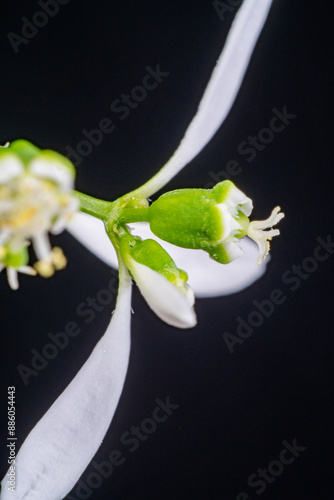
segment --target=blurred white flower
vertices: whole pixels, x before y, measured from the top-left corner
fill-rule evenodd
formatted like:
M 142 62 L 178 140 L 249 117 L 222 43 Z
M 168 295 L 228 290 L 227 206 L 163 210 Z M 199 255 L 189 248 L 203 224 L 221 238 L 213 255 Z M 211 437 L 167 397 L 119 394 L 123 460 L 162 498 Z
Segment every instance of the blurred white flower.
M 6 267 L 10 286 L 14 289 L 18 289 L 17 271 L 33 275 L 37 272 L 44 277 L 49 277 L 58 269 L 62 269 L 66 264 L 66 259 L 60 248 L 52 249 L 49 240 L 48 233 L 57 234 L 62 231 L 72 216 L 79 208 L 79 202 L 72 192 L 74 182 L 75 172 L 73 165 L 67 159 L 55 152 L 46 150 L 42 151 L 27 141 L 20 140 L 12 142 L 8 147 L 0 149 L 0 271 Z M 27 248 L 31 241 L 38 260 L 33 268 L 27 265 L 29 259 Z

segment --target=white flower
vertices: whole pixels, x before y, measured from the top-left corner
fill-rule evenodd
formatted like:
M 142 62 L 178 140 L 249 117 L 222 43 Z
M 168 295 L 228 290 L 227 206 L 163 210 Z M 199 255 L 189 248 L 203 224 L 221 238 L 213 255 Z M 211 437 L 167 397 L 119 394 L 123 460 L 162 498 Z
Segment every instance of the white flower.
M 6 475 L 2 482 L 1 500 L 60 500 L 72 489 L 79 477 L 93 457 L 109 425 L 123 387 L 129 352 L 131 287 L 128 273 L 121 262 L 120 277 L 121 287 L 119 293 L 116 310 L 109 328 L 87 361 L 72 382 L 33 429 L 20 449 L 16 459 L 17 479 L 17 490 L 13 495 L 6 487 Z M 189 127 L 184 141 L 180 146 L 168 165 L 154 180 L 138 190 L 138 196 L 149 196 L 165 185 L 173 176 L 195 157 L 208 142 L 225 118 L 236 96 L 249 62 L 253 49 L 264 23 L 271 4 L 271 0 L 244 0 L 237 14 L 222 54 L 202 100 L 198 114 Z M 99 254 L 105 253 L 101 248 Z
M 52 249 L 48 237 L 48 231 L 57 234 L 63 230 L 70 218 L 79 209 L 79 202 L 72 193 L 75 173 L 73 165 L 65 158 L 52 151 L 42 151 L 26 141 L 19 140 L 0 150 L 0 271 L 6 267 L 10 286 L 15 289 L 18 287 L 17 272 L 22 272 L 33 275 L 37 272 L 44 277 L 49 277 L 58 269 L 62 269 L 66 264 L 66 260 L 60 248 Z M 36 271 L 27 265 L 28 255 L 26 248 L 32 242 L 38 261 L 34 266 Z

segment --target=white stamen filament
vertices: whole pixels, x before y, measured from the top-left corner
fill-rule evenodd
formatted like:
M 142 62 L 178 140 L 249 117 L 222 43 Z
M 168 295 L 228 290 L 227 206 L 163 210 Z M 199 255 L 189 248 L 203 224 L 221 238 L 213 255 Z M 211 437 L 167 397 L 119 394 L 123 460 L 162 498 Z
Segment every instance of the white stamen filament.
M 39 261 L 40 260 L 46 262 L 51 262 L 51 247 L 48 236 L 47 232 L 43 232 L 36 234 L 33 239 L 33 244 L 34 250 Z
M 19 288 L 17 273 L 17 269 L 12 267 L 8 267 L 7 270 L 7 277 L 9 285 L 11 289 L 16 290 Z
M 268 232 L 263 229 L 270 228 L 275 225 L 284 217 L 284 213 L 280 213 L 280 207 L 278 206 L 273 209 L 273 210 L 270 216 L 266 220 L 260 221 L 254 221 L 250 222 L 247 235 L 256 242 L 259 248 L 259 251 L 257 259 L 257 264 L 261 264 L 268 254 L 269 253 L 270 245 L 269 241 L 275 236 L 279 235 L 280 233 L 278 229 L 270 229 Z

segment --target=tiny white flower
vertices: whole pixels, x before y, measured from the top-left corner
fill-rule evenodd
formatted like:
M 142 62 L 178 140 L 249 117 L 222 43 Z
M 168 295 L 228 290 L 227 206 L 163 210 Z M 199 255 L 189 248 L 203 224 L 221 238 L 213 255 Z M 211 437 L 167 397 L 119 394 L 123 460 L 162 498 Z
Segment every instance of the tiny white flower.
M 49 232 L 56 234 L 62 230 L 75 212 L 79 209 L 79 202 L 72 192 L 75 174 L 74 168 L 70 161 L 55 152 L 46 150 L 42 151 L 27 141 L 18 140 L 0 149 L 0 271 L 6 268 L 10 286 L 14 289 L 18 289 L 17 271 L 33 275 L 37 272 L 27 265 L 28 260 L 27 246 L 31 241 L 38 260 L 34 267 L 41 276 L 46 277 L 52 276 L 55 270 L 64 268 L 67 262 L 60 248 L 52 249 L 48 237 Z

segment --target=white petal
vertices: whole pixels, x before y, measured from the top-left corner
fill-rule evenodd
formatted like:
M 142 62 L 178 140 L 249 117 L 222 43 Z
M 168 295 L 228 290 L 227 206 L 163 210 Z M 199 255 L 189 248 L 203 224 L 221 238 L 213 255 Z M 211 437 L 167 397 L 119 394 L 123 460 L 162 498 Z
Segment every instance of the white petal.
M 10 231 L 8 229 L 4 229 L 6 230 L 0 231 L 0 245 L 4 245 L 7 242 L 11 235 Z
M 243 249 L 240 247 L 239 242 L 240 241 L 235 238 L 233 238 L 233 239 L 225 241 L 221 243 L 224 250 L 230 262 L 234 261 L 236 259 L 240 258 L 244 253 Z
M 67 189 L 73 189 L 74 179 L 73 174 L 65 167 L 59 163 L 55 161 L 48 160 L 39 158 L 32 160 L 29 164 L 29 172 L 30 172 L 37 176 L 45 179 L 49 179 L 55 182 L 63 187 Z
M 247 217 L 251 214 L 253 208 L 253 204 L 251 199 L 246 196 L 243 192 L 233 185 L 228 191 L 225 197 L 221 201 L 225 204 L 231 209 L 235 209 L 239 205 L 238 209 L 242 211 Z
M 189 287 L 186 295 L 174 285 L 166 278 L 157 272 L 146 266 L 133 261 L 135 264 L 131 268 L 131 272 L 142 294 L 149 306 L 159 318 L 168 324 L 180 328 L 190 328 L 196 325 L 197 321 L 193 306 L 194 301 L 193 296 L 190 292 Z
M 66 229 L 80 242 L 90 250 L 94 254 L 109 266 L 116 268 L 118 267 L 117 255 L 105 231 L 103 222 L 96 218 L 81 212 L 79 212 L 73 216 L 67 225 Z
M 130 347 L 130 317 L 131 283 L 128 273 L 124 271 L 125 280 L 122 284 L 115 311 L 108 329 L 76 376 L 26 438 L 17 456 L 16 463 L 16 493 L 10 492 L 6 486 L 6 475 L 3 481 L 1 500 L 61 500 L 72 489 L 98 449 L 107 431 L 121 395 L 127 370 Z
M 51 230 L 52 234 L 60 234 L 65 228 L 74 215 L 79 211 L 80 207 L 80 203 L 77 197 L 72 196 L 68 201 L 68 205 L 64 208 L 55 221 L 52 226 Z
M 273 0 L 244 0 L 238 11 L 219 59 L 200 103 L 197 113 L 186 131 L 185 135 L 173 156 L 156 176 L 141 187 L 131 193 L 145 197 L 149 197 L 164 186 L 206 146 L 226 118 L 232 106 L 241 85 L 256 43 L 266 19 Z
M 233 217 L 229 210 L 228 206 L 224 203 L 217 203 L 213 208 L 218 211 L 219 214 L 222 219 L 223 231 L 220 237 L 221 242 L 222 241 L 231 236 L 236 230 L 241 229 L 241 227 L 237 220 Z
M 5 184 L 14 178 L 20 175 L 24 172 L 24 167 L 20 160 L 13 154 L 7 151 L 6 155 L 1 156 L 0 165 L 0 185 Z

